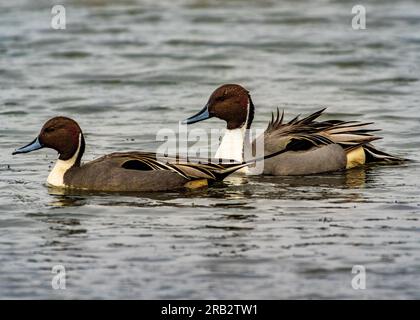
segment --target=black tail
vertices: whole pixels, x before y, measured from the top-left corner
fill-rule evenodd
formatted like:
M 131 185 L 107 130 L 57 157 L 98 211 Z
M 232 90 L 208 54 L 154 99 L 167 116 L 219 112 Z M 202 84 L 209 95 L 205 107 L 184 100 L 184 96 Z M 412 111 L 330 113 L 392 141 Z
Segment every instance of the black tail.
M 394 156 L 384 152 L 377 149 L 371 144 L 365 144 L 363 146 L 366 156 L 366 163 L 383 162 L 399 162 L 410 161 L 409 159 L 405 159 L 400 157 Z

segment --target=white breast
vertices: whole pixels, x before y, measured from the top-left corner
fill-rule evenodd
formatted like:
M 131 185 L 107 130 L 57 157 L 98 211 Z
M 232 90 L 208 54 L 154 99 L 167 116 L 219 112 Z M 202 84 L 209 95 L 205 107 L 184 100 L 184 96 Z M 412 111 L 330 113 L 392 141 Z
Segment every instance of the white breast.
M 75 163 L 77 159 L 80 150 L 81 140 L 81 135 L 79 135 L 79 143 L 78 148 L 76 152 L 70 159 L 66 160 L 62 160 L 58 159 L 54 167 L 50 173 L 47 179 L 47 183 L 52 186 L 59 187 L 65 187 L 64 180 L 64 175 Z
M 217 151 L 216 150 L 215 158 L 227 159 L 231 159 L 240 162 L 244 162 L 244 143 L 246 128 L 248 121 L 250 109 L 250 103 L 248 99 L 247 114 L 246 120 L 244 124 L 241 128 L 233 129 L 231 130 L 227 129 L 220 145 Z M 235 172 L 238 173 L 247 174 L 249 170 L 247 166 Z
M 241 127 L 240 129 L 227 130 L 223 137 L 221 142 L 215 155 L 215 158 L 230 159 L 237 160 L 235 161 L 242 162 L 243 160 L 243 153 L 244 133 Z
M 226 130 L 226 132 L 222 139 L 222 141 L 215 155 L 216 159 L 220 158 L 221 159 L 231 159 L 239 162 L 243 162 L 243 154 L 245 129 L 244 127 L 242 128 L 230 130 Z M 248 166 L 240 169 L 235 173 L 248 174 Z

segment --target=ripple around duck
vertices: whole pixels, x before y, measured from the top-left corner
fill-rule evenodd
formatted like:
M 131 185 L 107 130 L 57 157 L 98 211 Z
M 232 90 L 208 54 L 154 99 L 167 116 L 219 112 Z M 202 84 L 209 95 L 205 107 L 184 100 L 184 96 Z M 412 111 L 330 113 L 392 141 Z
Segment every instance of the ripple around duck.
M 8 111 L 0 112 L 1 115 L 8 116 L 23 116 L 29 114 L 25 111 L 21 110 L 14 110 L 12 111 Z
M 74 59 L 78 59 L 85 58 L 90 56 L 92 55 L 88 52 L 84 51 L 65 51 L 61 52 L 54 52 L 49 55 L 53 58 L 59 58 Z

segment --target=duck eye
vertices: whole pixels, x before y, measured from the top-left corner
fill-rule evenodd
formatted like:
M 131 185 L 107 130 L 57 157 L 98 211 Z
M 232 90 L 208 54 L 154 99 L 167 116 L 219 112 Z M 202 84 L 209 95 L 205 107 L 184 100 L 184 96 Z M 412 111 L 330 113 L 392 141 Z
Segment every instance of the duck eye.
M 45 132 L 50 133 L 54 131 L 55 129 L 53 127 L 49 127 L 45 129 Z
M 223 101 L 227 98 L 226 97 L 225 95 L 220 95 L 222 96 L 218 96 L 216 100 L 219 101 Z

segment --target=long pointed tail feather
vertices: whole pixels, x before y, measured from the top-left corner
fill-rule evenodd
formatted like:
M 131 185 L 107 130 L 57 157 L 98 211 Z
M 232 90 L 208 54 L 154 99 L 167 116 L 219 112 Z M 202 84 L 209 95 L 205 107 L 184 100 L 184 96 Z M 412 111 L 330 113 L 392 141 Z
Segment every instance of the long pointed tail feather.
M 377 149 L 371 144 L 365 144 L 363 146 L 366 156 L 366 163 L 379 162 L 397 162 L 410 161 L 407 159 L 405 159 L 401 157 L 394 156 L 385 152 L 381 151 Z

